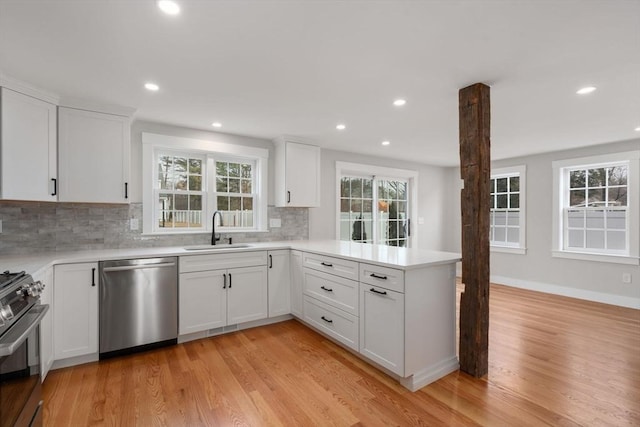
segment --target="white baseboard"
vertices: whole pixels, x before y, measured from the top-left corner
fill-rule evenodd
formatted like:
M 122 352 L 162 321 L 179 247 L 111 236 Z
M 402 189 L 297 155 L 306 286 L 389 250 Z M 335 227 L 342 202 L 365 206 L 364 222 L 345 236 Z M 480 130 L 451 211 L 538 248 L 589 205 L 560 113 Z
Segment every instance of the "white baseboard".
M 530 281 L 500 276 L 491 275 L 490 282 L 498 284 L 546 293 L 560 295 L 585 300 L 619 306 L 636 309 L 640 309 L 640 298 L 629 297 L 568 287 L 551 284 Z
M 399 382 L 405 387 L 414 392 L 431 383 L 459 369 L 459 363 L 458 358 L 455 356 L 451 358 L 441 361 L 438 363 L 420 371 L 408 377 L 399 379 Z

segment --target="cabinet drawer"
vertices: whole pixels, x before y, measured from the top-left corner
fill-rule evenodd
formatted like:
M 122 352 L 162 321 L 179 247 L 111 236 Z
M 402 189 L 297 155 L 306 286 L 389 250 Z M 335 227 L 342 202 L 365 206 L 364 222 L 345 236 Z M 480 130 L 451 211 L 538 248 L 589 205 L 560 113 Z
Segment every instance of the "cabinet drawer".
M 179 259 L 179 272 L 182 273 L 241 267 L 258 266 L 267 264 L 267 251 L 253 251 L 253 252 L 209 254 L 181 256 Z
M 343 312 L 337 309 L 305 295 L 304 304 L 304 318 L 307 323 L 316 328 L 352 349 L 358 352 L 359 340 L 358 336 L 359 332 L 359 325 L 357 317 Z
M 304 268 L 304 293 L 323 302 L 345 311 L 353 315 L 358 315 L 358 282 L 346 279 L 317 271 L 308 268 Z
M 353 280 L 358 280 L 358 263 L 354 261 L 344 260 L 344 259 L 309 253 L 303 253 L 303 265 L 306 267 Z
M 380 287 L 399 292 L 404 293 L 404 271 L 397 269 L 385 267 L 370 264 L 360 263 L 360 282 Z

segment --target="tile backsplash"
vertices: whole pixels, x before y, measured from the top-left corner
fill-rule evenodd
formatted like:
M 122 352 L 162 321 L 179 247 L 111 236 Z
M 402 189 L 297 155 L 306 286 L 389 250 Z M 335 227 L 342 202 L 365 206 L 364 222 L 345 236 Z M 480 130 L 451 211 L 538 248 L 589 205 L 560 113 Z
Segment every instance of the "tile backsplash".
M 68 251 L 91 249 L 107 249 L 141 247 L 176 246 L 209 243 L 211 234 L 168 235 L 164 236 L 142 235 L 142 203 L 123 205 L 71 203 L 0 201 L 0 221 L 2 221 L 2 231 L 0 235 L 0 255 L 27 254 L 37 252 Z M 232 236 L 234 243 L 308 239 L 309 233 L 309 221 L 308 208 L 280 208 L 268 206 L 268 219 L 281 218 L 281 228 L 271 228 L 266 232 L 222 234 L 224 237 Z M 139 230 L 134 231 L 130 230 L 130 219 L 139 219 Z

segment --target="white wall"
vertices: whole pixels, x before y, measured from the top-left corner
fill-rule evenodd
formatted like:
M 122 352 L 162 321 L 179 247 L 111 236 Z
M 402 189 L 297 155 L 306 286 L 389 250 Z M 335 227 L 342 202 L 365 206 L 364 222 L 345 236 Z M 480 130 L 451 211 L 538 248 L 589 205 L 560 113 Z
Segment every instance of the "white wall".
M 580 298 L 636 308 L 640 308 L 640 266 L 556 258 L 552 258 L 552 201 L 553 195 L 552 178 L 552 161 L 636 150 L 640 150 L 640 140 L 622 142 L 497 161 L 492 163 L 492 167 L 497 168 L 526 164 L 527 181 L 526 196 L 526 240 L 527 252 L 523 255 L 491 252 L 491 277 L 493 282 Z M 460 202 L 459 191 L 461 184 L 458 167 L 448 169 L 450 195 L 449 206 L 446 210 L 447 250 L 460 251 Z M 632 284 L 622 283 L 622 273 L 632 273 Z M 637 192 L 629 197 L 640 196 Z
M 365 164 L 418 171 L 418 216 L 424 218 L 424 225 L 419 225 L 417 219 L 412 219 L 411 228 L 413 233 L 417 233 L 419 248 L 426 249 L 443 250 L 447 234 L 444 228 L 444 208 L 447 204 L 447 186 L 448 168 L 430 166 L 391 159 L 323 149 L 321 153 L 321 206 L 317 208 L 310 208 L 309 216 L 310 228 L 310 239 L 336 239 L 336 206 L 337 202 L 336 187 L 336 161 Z

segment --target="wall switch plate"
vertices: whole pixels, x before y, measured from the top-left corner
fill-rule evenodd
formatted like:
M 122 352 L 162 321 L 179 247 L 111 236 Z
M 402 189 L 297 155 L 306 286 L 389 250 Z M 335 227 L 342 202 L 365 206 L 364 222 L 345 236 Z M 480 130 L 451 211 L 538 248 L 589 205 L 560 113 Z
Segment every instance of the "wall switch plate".
M 622 282 L 628 284 L 629 284 L 632 282 L 632 278 L 631 273 L 623 273 L 622 276 Z
M 424 223 L 424 217 L 418 217 L 418 223 L 419 225 L 423 225 Z
M 139 229 L 139 219 L 135 218 L 131 218 L 130 221 L 130 230 L 134 231 Z
M 279 218 L 271 218 L 269 222 L 270 229 L 271 228 L 280 228 L 281 226 L 281 219 Z

